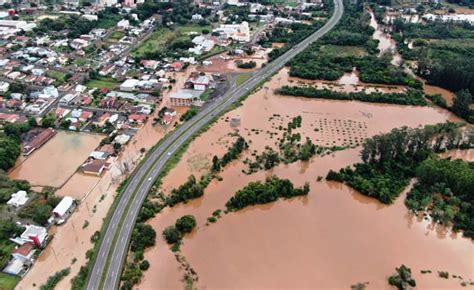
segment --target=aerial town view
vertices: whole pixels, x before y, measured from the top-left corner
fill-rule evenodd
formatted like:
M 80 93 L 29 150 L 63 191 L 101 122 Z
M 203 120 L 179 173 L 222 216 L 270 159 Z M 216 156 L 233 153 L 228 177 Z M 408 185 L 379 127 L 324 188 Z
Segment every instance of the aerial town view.
M 0 290 L 227 289 L 474 289 L 474 0 L 0 0 Z

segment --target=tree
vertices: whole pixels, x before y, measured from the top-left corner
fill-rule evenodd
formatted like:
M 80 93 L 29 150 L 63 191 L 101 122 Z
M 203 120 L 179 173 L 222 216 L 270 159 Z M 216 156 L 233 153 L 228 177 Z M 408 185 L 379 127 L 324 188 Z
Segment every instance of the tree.
M 15 139 L 6 137 L 0 137 L 0 169 L 7 171 L 9 169 L 14 165 L 16 160 L 20 154 L 21 153 L 20 144 Z
M 406 265 L 402 265 L 398 268 L 395 269 L 397 273 L 389 277 L 388 281 L 390 285 L 397 287 L 397 289 L 402 290 L 410 289 L 409 288 L 409 286 L 414 287 L 416 286 L 416 281 L 412 278 L 411 273 L 411 269 L 405 266 Z
M 219 159 L 215 154 L 212 160 L 212 164 L 211 171 L 214 172 L 219 172 L 221 168 L 220 161 Z
M 47 128 L 53 128 L 55 127 L 55 123 L 56 119 L 54 115 L 53 114 L 49 114 L 43 118 L 41 123 L 42 127 Z
M 182 233 L 189 233 L 193 230 L 196 225 L 196 220 L 194 216 L 192 215 L 185 215 L 178 219 L 177 220 L 175 224 L 176 229 Z
M 469 92 L 468 90 L 460 90 L 456 95 L 453 102 L 452 111 L 457 115 L 461 117 L 466 119 L 470 116 L 471 112 L 470 106 L 472 102 L 472 96 Z
M 131 250 L 135 252 L 136 251 L 143 250 L 148 247 L 153 246 L 155 243 L 156 232 L 155 231 L 150 225 L 142 223 L 137 223 L 134 228 L 132 232 L 131 243 Z
M 174 226 L 169 226 L 162 232 L 163 236 L 168 244 L 173 244 L 177 243 L 182 239 L 180 231 Z
M 30 127 L 37 127 L 38 125 L 36 119 L 33 117 L 29 117 L 28 119 L 28 123 Z

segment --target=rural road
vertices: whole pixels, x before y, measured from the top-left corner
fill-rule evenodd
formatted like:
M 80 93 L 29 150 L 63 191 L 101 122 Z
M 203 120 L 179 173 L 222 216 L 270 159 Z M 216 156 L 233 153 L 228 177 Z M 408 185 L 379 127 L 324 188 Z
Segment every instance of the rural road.
M 256 72 L 246 81 L 238 86 L 232 86 L 227 93 L 202 110 L 195 116 L 167 136 L 148 154 L 146 158 L 130 177 L 129 182 L 119 199 L 105 232 L 101 233 L 102 237 L 98 252 L 87 282 L 87 289 L 92 290 L 105 289 L 109 290 L 118 288 L 123 265 L 128 249 L 131 235 L 136 219 L 147 194 L 166 163 L 181 146 L 209 122 L 227 109 L 241 97 L 251 91 L 263 81 L 279 70 L 290 60 L 333 28 L 338 22 L 342 16 L 343 12 L 342 0 L 334 0 L 335 6 L 334 13 L 324 26 L 275 60 Z

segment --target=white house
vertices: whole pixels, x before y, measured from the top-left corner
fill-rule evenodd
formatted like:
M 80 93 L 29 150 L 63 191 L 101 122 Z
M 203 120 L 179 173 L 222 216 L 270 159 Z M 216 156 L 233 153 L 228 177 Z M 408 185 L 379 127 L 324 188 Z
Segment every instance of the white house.
M 122 91 L 126 91 L 131 92 L 129 91 L 134 91 L 138 85 L 140 81 L 136 79 L 127 79 L 127 80 L 123 82 L 120 86 L 120 90 Z
M 125 19 L 123 19 L 117 23 L 117 27 L 121 29 L 127 29 L 130 25 L 129 20 Z
M 249 42 L 250 40 L 250 30 L 248 22 L 245 21 L 240 24 L 221 24 L 219 28 L 214 29 L 213 31 L 222 34 L 226 37 L 241 42 Z
M 9 83 L 1 81 L 0 82 L 0 92 L 2 93 L 6 93 L 9 89 L 9 85 L 10 87 Z
M 65 196 L 61 201 L 53 210 L 53 215 L 55 219 L 57 224 L 62 224 L 69 216 L 74 209 L 75 207 L 75 203 L 73 198 L 68 196 Z
M 10 200 L 7 201 L 7 204 L 18 208 L 19 207 L 24 205 L 28 200 L 27 192 L 22 190 L 21 190 L 16 193 L 13 193 L 11 196 Z

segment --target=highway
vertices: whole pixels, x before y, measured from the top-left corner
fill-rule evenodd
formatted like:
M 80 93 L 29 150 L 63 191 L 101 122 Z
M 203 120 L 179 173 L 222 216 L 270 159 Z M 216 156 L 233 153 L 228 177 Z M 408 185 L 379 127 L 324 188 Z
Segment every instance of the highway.
M 133 173 L 115 208 L 105 232 L 101 232 L 102 238 L 95 261 L 87 282 L 87 289 L 92 290 L 104 289 L 109 290 L 118 288 L 123 265 L 127 253 L 132 230 L 141 207 L 151 187 L 166 163 L 180 147 L 202 128 L 226 110 L 241 97 L 250 92 L 262 82 L 279 70 L 290 60 L 302 51 L 309 45 L 331 30 L 338 22 L 342 16 L 343 12 L 342 0 L 334 0 L 335 6 L 334 13 L 325 25 L 281 56 L 255 73 L 246 81 L 238 86 L 232 86 L 229 91 L 210 105 L 204 108 L 193 118 L 168 135 L 156 146 L 152 150 L 138 168 Z

